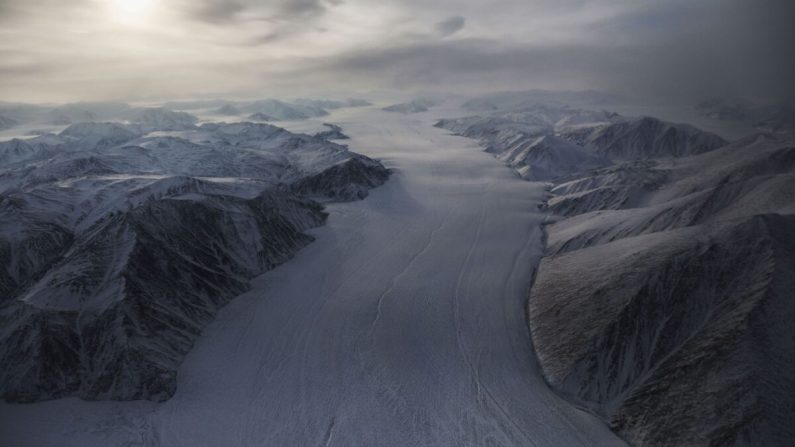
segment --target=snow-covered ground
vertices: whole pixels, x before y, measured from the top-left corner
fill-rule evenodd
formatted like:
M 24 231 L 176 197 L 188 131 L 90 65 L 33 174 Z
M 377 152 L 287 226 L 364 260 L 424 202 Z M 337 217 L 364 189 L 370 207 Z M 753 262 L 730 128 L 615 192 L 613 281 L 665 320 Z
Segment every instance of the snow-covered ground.
M 341 125 L 351 139 L 346 142 L 354 151 L 379 159 L 396 171 L 390 180 L 363 201 L 330 205 L 328 224 L 311 232 L 318 239 L 287 263 L 254 280 L 254 289 L 225 306 L 180 367 L 176 394 L 168 402 L 84 402 L 73 398 L 32 404 L 0 404 L 0 437 L 4 445 L 25 446 L 160 445 L 191 446 L 253 445 L 262 446 L 388 446 L 407 445 L 598 446 L 623 444 L 599 420 L 559 399 L 543 382 L 530 344 L 524 309 L 530 280 L 542 254 L 542 214 L 536 209 L 544 197 L 543 185 L 524 181 L 474 142 L 431 126 L 437 118 L 455 113 L 439 110 L 413 115 L 391 114 L 374 108 L 342 109 L 316 122 L 310 120 L 295 126 L 319 126 L 323 120 Z

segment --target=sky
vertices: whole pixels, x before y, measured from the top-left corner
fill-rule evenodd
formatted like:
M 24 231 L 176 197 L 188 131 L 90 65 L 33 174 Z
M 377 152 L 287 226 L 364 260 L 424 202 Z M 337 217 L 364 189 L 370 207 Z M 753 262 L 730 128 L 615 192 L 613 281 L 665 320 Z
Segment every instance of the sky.
M 0 101 L 55 102 L 86 100 L 144 100 L 256 95 L 278 97 L 320 95 L 329 97 L 384 90 L 409 91 L 477 92 L 536 88 L 558 90 L 596 89 L 646 100 L 695 100 L 709 96 L 785 99 L 795 98 L 795 1 L 787 0 L 227 0 L 0 0 Z

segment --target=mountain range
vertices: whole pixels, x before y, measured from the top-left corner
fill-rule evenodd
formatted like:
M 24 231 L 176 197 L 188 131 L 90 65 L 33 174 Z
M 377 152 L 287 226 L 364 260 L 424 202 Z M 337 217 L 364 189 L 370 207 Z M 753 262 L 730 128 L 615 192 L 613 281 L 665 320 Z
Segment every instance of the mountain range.
M 224 304 L 247 289 L 250 279 L 285 261 L 313 239 L 305 231 L 325 222 L 322 202 L 356 200 L 386 180 L 389 172 L 379 163 L 320 137 L 292 133 L 272 125 L 248 123 L 194 125 L 190 115 L 153 109 L 142 114 L 140 124 L 101 122 L 73 124 L 59 133 L 0 143 L 0 306 L 0 361 L 6 366 L 0 374 L 0 397 L 19 402 L 76 396 L 86 399 L 167 399 L 175 392 L 177 368 L 202 330 Z
M 649 117 L 633 118 L 596 112 L 590 124 L 578 118 L 589 114 L 569 107 L 525 105 L 520 108 L 494 111 L 482 116 L 439 121 L 436 125 L 476 140 L 527 179 L 548 182 L 549 196 L 544 209 L 549 213 L 545 255 L 536 274 L 528 302 L 528 320 L 536 352 L 547 382 L 564 397 L 603 418 L 616 432 L 634 446 L 701 445 L 786 445 L 795 433 L 790 423 L 795 417 L 795 333 L 792 328 L 795 254 L 795 136 L 786 132 L 764 132 L 729 143 L 718 136 L 689 126 L 669 123 Z M 560 124 L 572 118 L 577 125 Z

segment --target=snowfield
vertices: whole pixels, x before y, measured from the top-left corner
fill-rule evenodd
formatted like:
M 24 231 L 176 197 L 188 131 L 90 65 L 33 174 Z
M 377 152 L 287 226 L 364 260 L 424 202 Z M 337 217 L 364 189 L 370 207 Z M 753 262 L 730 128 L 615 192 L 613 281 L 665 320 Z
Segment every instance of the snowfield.
M 324 118 L 340 125 L 351 138 L 347 142 L 352 150 L 380 160 L 395 171 L 390 180 L 361 201 L 328 205 L 328 224 L 308 232 L 317 239 L 289 262 L 253 280 L 253 289 L 232 301 L 204 331 L 178 371 L 176 394 L 167 402 L 87 402 L 72 398 L 31 404 L 0 404 L 0 436 L 6 445 L 23 446 L 161 445 L 170 446 L 353 446 L 446 445 L 465 446 L 594 446 L 624 445 L 599 419 L 568 404 L 551 391 L 543 380 L 530 343 L 524 310 L 530 283 L 543 251 L 542 214 L 538 209 L 545 196 L 544 185 L 523 180 L 472 141 L 432 126 L 439 116 L 453 116 L 445 110 L 405 115 L 366 108 L 339 110 Z

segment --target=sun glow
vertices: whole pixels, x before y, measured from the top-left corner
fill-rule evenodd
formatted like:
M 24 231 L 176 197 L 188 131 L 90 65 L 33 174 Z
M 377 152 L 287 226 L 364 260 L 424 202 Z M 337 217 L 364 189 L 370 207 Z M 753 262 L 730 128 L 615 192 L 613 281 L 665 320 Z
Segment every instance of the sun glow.
M 114 20 L 121 24 L 129 26 L 141 26 L 145 25 L 153 18 L 157 4 L 157 0 L 108 0 L 108 5 L 109 11 Z

